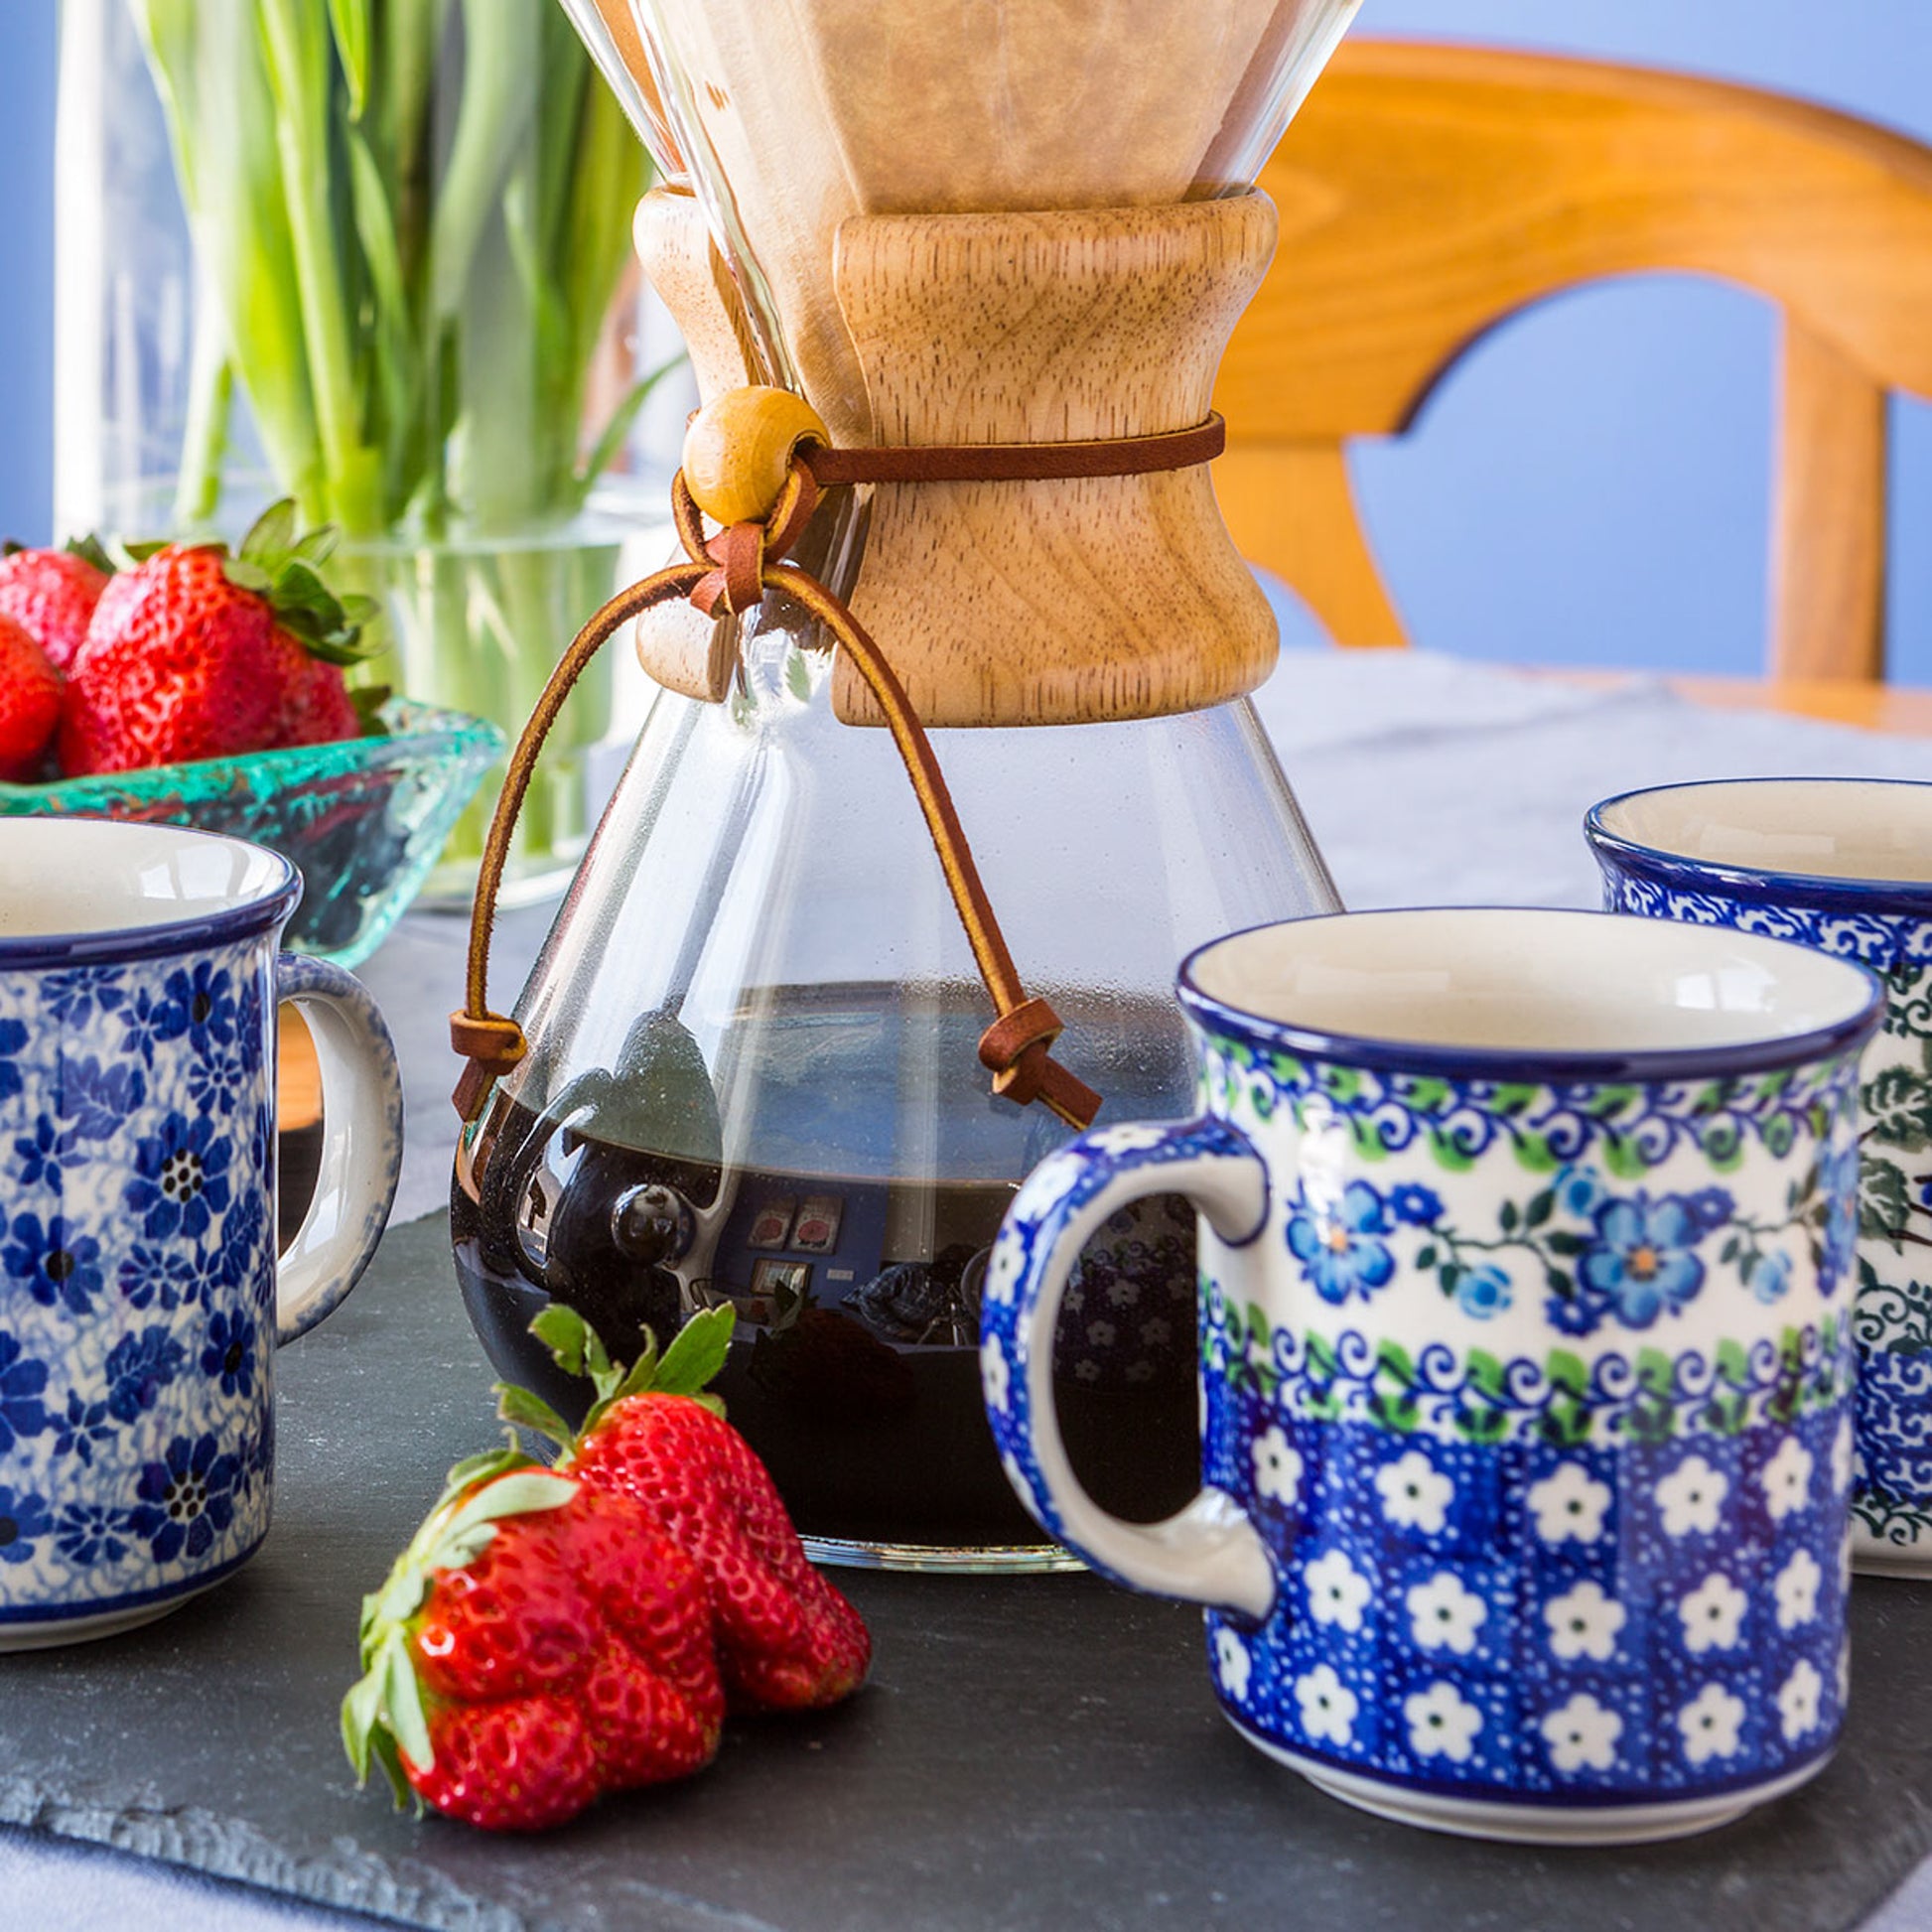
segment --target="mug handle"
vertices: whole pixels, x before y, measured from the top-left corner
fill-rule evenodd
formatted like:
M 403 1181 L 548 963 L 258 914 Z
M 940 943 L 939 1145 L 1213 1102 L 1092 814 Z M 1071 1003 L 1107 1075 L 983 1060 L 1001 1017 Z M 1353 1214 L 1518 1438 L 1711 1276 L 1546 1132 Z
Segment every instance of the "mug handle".
M 324 1147 L 315 1190 L 308 1211 L 277 1265 L 276 1344 L 291 1342 L 318 1324 L 344 1301 L 366 1269 L 381 1238 L 401 1172 L 403 1105 L 400 1074 L 391 1035 L 373 999 L 359 981 L 342 968 L 316 958 L 282 952 L 276 966 L 278 1003 L 292 1003 L 308 1025 L 321 1068 L 324 1109 Z
M 1181 1511 L 1157 1525 L 1131 1525 L 1100 1508 L 1082 1488 L 1066 1456 L 1053 1402 L 1054 1331 L 1070 1274 L 1085 1243 L 1121 1208 L 1149 1194 L 1177 1193 L 1190 1199 L 1224 1243 L 1241 1248 L 1258 1238 L 1268 1221 L 1268 1172 L 1260 1153 L 1226 1121 L 1205 1117 L 1189 1121 L 1109 1126 L 1086 1134 L 1040 1164 L 1018 1192 L 993 1247 L 982 1292 L 982 1377 L 987 1410 L 1004 1467 L 1021 1500 L 1042 1528 L 1103 1575 L 1133 1587 L 1261 1619 L 1271 1611 L 1279 1586 L 1264 1539 L 1231 1495 L 1207 1485 Z

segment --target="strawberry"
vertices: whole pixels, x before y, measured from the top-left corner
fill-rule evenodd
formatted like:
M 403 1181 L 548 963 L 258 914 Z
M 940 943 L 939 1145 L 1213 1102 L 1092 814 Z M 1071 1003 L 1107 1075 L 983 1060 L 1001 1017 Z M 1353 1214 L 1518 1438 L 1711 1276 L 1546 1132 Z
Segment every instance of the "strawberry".
M 114 571 L 111 562 L 96 540 L 88 539 L 60 550 L 9 547 L 0 558 L 0 615 L 13 619 L 31 634 L 57 669 L 68 669 L 85 637 L 94 610 Z
M 688 1775 L 711 1761 L 721 1734 L 725 1703 L 713 1646 L 708 1588 L 693 1563 L 656 1529 L 644 1511 L 507 1450 L 457 1465 L 444 1494 L 379 1590 L 364 1600 L 360 1645 L 365 1674 L 344 1699 L 344 1739 L 359 1778 L 378 1760 L 401 1798 L 408 1789 L 438 1810 L 487 1829 L 540 1829 L 572 1818 L 600 1794 Z
M 341 666 L 313 655 L 286 631 L 275 632 L 281 697 L 266 745 L 271 749 L 327 743 L 364 735 L 365 725 L 346 686 Z
M 327 720 L 354 736 L 354 717 L 332 705 L 329 689 L 290 688 L 315 657 L 337 664 L 355 660 L 359 631 L 377 609 L 368 598 L 337 599 L 317 573 L 336 543 L 331 529 L 297 537 L 293 505 L 284 501 L 263 513 L 232 557 L 224 544 L 129 546 L 134 565 L 113 579 L 102 593 L 73 663 L 61 731 L 61 762 L 72 774 L 198 759 L 267 748 L 281 731 L 313 730 Z
M 33 778 L 53 738 L 62 714 L 64 679 L 26 627 L 12 617 L 0 616 L 0 782 Z
M 734 1710 L 803 1710 L 834 1704 L 862 1684 L 870 1661 L 870 1635 L 850 1602 L 811 1567 L 769 1474 L 703 1388 L 724 1361 L 733 1319 L 730 1310 L 711 1311 L 688 1321 L 659 1361 L 650 1347 L 628 1371 L 611 1361 L 599 1338 L 574 1311 L 553 1304 L 531 1324 L 569 1374 L 588 1374 L 599 1397 L 575 1436 L 545 1404 L 525 1391 L 498 1385 L 503 1419 L 550 1436 L 565 1449 L 557 1468 L 594 1490 L 628 1498 L 695 1562 L 709 1586 L 724 1684 Z

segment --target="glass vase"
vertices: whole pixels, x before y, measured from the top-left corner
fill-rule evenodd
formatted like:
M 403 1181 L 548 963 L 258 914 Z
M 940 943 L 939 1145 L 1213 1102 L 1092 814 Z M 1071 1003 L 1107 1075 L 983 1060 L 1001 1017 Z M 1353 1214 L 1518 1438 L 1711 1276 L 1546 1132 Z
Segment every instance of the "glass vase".
M 266 501 L 293 495 L 307 521 L 340 527 L 342 587 L 373 590 L 390 616 L 385 649 L 357 675 L 435 706 L 474 711 L 514 734 L 565 641 L 616 586 L 619 538 L 650 523 L 630 466 L 631 433 L 649 382 L 640 369 L 629 221 L 650 166 L 552 0 L 426 6 L 386 0 L 347 9 L 322 0 L 63 0 L 58 184 L 56 534 L 237 536 Z M 513 890 L 526 897 L 561 883 L 585 841 L 584 748 L 610 730 L 608 693 L 592 682 L 512 863 Z M 482 838 L 476 814 L 459 828 L 431 889 L 462 897 Z

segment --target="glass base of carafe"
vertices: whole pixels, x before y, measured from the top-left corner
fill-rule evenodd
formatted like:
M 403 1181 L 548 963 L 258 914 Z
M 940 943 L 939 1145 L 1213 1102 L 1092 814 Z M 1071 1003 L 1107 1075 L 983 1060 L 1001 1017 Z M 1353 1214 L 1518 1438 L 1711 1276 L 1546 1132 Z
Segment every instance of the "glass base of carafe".
M 912 1544 L 851 1541 L 803 1535 L 800 1539 L 811 1561 L 826 1566 L 885 1570 L 921 1574 L 989 1575 L 1061 1574 L 1083 1571 L 1086 1565 L 1057 1545 L 968 1546 L 957 1548 Z

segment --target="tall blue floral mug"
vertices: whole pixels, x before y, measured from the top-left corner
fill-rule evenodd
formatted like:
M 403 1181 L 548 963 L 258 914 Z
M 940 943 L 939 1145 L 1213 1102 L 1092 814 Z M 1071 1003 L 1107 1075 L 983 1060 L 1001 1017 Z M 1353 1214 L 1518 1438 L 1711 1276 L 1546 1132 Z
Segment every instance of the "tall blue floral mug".
M 349 1291 L 379 1241 L 398 1173 L 401 1089 L 388 1032 L 361 985 L 336 967 L 276 952 L 301 882 L 284 858 L 231 839 L 170 828 L 70 819 L 18 819 L 0 831 L 0 1651 L 106 1635 L 161 1615 L 244 1563 L 269 1528 L 273 1454 L 272 1348 L 318 1323 Z M 293 1001 L 309 1024 L 323 1071 L 326 1140 L 320 1179 L 306 1220 L 279 1261 L 276 1250 L 274 1030 L 280 1000 Z
M 1688 784 L 1629 794 L 1594 806 L 1586 823 L 1611 909 L 1768 934 L 1862 962 L 1884 979 L 1888 997 L 1883 1033 L 1866 1053 L 1863 1070 L 1858 1284 L 1854 1322 L 1860 1353 L 1854 1567 L 1876 1574 L 1932 1576 L 1932 785 L 1888 780 L 1754 779 Z
M 1710 1828 L 1812 1777 L 1831 1755 L 1843 1718 L 1853 1357 L 1849 1312 L 1858 1055 L 1882 1014 L 1879 990 L 1863 969 L 1772 940 L 1578 911 L 1431 910 L 1332 915 L 1244 932 L 1201 948 L 1181 966 L 1178 994 L 1197 1038 L 1202 1112 L 1191 1122 L 1102 1127 L 1045 1161 L 1018 1193 L 989 1261 L 982 1299 L 985 1402 L 1011 1480 L 1044 1528 L 1118 1583 L 1205 1604 L 1210 1672 L 1227 1715 L 1245 1737 L 1336 1796 L 1407 1822 L 1469 1835 L 1542 1842 L 1633 1842 Z M 1199 1209 L 1203 1488 L 1187 1510 L 1160 1525 L 1132 1526 L 1100 1511 L 1069 1469 L 1051 1403 L 1052 1344 L 1081 1243 L 1127 1200 L 1174 1191 Z M 1074 1314 L 1131 1321 L 1132 1308 Z

